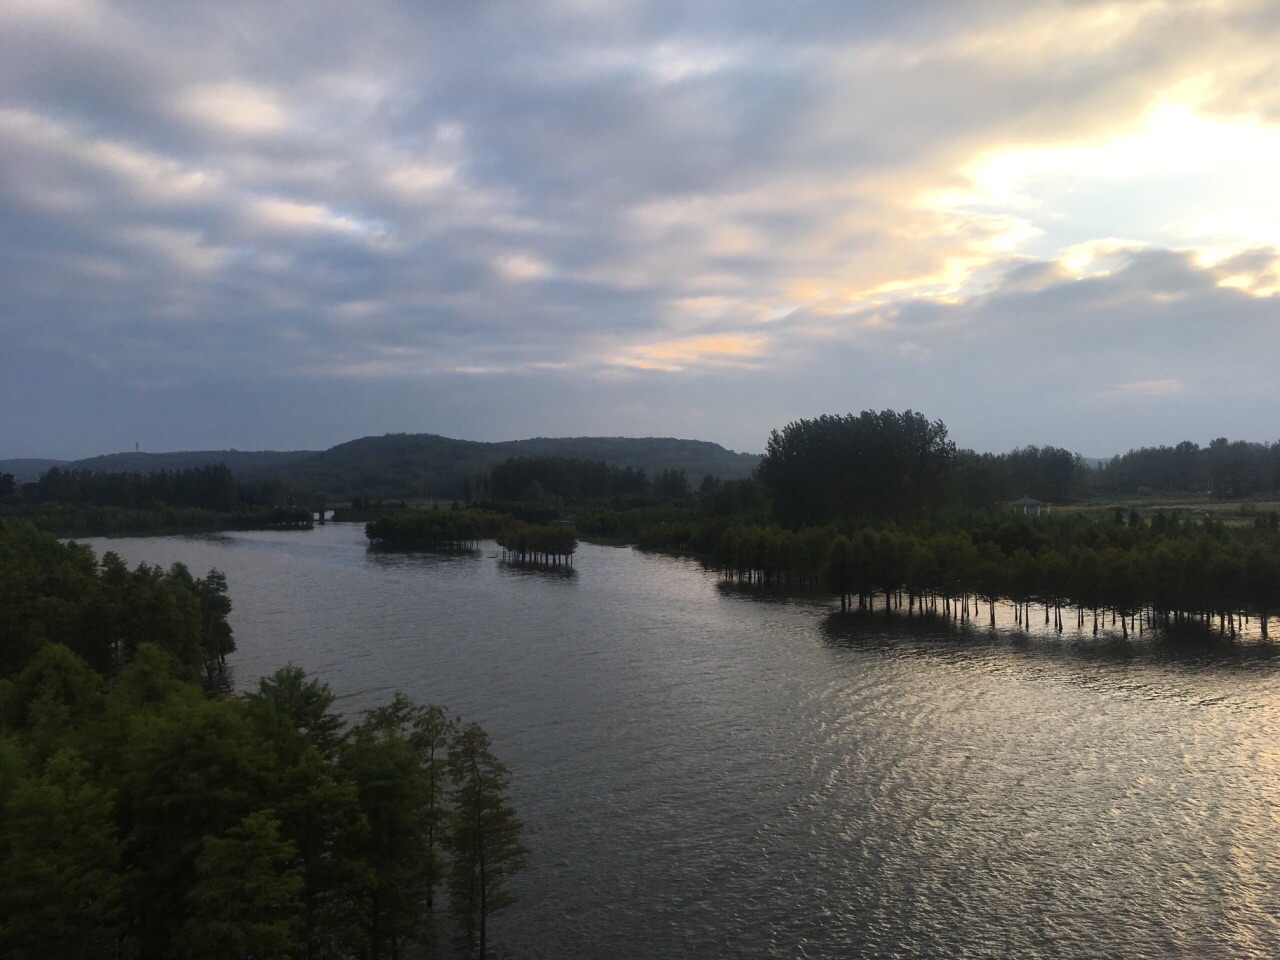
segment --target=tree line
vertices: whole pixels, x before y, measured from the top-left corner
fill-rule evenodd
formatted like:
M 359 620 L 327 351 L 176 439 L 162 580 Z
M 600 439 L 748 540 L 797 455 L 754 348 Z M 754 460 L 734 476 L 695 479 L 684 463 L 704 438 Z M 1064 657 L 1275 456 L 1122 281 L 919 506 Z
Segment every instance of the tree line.
M 489 510 L 468 509 L 464 510 L 406 510 L 380 517 L 365 524 L 366 536 L 374 545 L 448 552 L 475 550 L 482 539 L 495 537 L 504 524 L 509 523 L 510 517 Z
M 686 470 L 679 468 L 664 468 L 651 479 L 643 467 L 613 465 L 601 460 L 588 460 L 551 456 L 510 457 L 492 468 L 485 490 L 488 496 L 497 501 L 536 501 L 549 499 L 569 504 L 611 500 L 635 501 L 650 498 L 668 500 L 686 498 L 691 492 Z
M 126 533 L 161 533 L 183 530 L 309 528 L 313 520 L 310 510 L 297 505 L 298 499 L 280 481 L 269 479 L 250 484 L 238 481 L 223 463 L 210 463 L 202 466 L 160 471 L 149 474 L 50 468 L 36 482 L 23 485 L 19 495 L 7 498 L 3 511 L 10 516 L 28 520 L 44 530 L 63 536 L 110 535 Z
M 509 776 L 481 727 L 399 697 L 348 722 L 334 711 L 330 688 L 293 666 L 282 668 L 245 696 L 214 695 L 196 681 L 205 658 L 177 640 L 194 634 L 200 604 L 187 577 L 145 569 L 139 580 L 155 587 L 151 595 L 130 594 L 133 574 L 106 556 L 99 563 L 82 547 L 60 543 L 21 524 L 0 524 L 0 636 L 4 641 L 0 683 L 0 955 L 16 958 L 80 957 L 155 958 L 400 958 L 436 940 L 444 918 L 438 898 L 468 946 L 486 955 L 489 917 L 511 901 L 510 878 L 527 860 L 520 821 L 507 798 Z M 138 642 L 98 667 L 67 644 L 113 607 L 137 630 Z M 229 601 L 204 613 L 225 622 Z
M 531 524 L 518 520 L 512 520 L 499 531 L 496 540 L 503 552 L 503 559 L 514 564 L 557 567 L 570 566 L 579 542 L 576 530 L 571 526 L 560 524 Z
M 37 480 L 34 499 L 38 502 L 86 503 L 97 506 L 138 507 L 153 501 L 180 508 L 202 509 L 217 512 L 231 512 L 241 505 L 241 487 L 228 467 L 220 463 L 211 463 L 202 466 L 144 474 L 133 472 L 110 472 L 52 467 Z
M 1173 446 L 1142 447 L 1113 458 L 1103 466 L 1096 480 L 1096 489 L 1115 494 L 1207 492 L 1220 499 L 1235 499 L 1280 491 L 1280 442 L 1265 444 L 1215 438 L 1205 448 L 1188 440 Z
M 1182 521 L 1159 513 L 1151 520 L 1080 517 L 994 519 L 967 529 L 961 527 L 909 529 L 867 526 L 845 532 L 833 526 L 790 530 L 777 526 L 734 526 L 725 531 L 707 559 L 727 581 L 769 587 L 826 589 L 839 597 L 842 611 L 871 608 L 879 597 L 882 610 L 970 619 L 970 601 L 985 603 L 992 626 L 997 602 L 1012 602 L 1018 622 L 1029 624 L 1032 604 L 1044 606 L 1045 623 L 1063 630 L 1065 610 L 1074 612 L 1078 627 L 1116 624 L 1123 634 L 1157 626 L 1196 626 L 1235 636 L 1243 622 L 1257 617 L 1264 639 L 1268 637 L 1268 618 L 1280 609 L 1280 537 L 1269 518 L 1254 527 L 1231 528 L 1217 521 Z
M 580 512 L 578 523 L 589 534 L 629 540 L 642 547 L 695 552 L 730 581 L 754 586 L 829 590 L 839 597 L 842 610 L 865 609 L 882 597 L 881 609 L 969 618 L 972 602 L 986 601 L 990 620 L 999 601 L 1012 602 L 1019 622 L 1027 622 L 1032 604 L 1043 604 L 1048 621 L 1061 628 L 1064 608 L 1073 610 L 1080 625 L 1111 620 L 1122 633 L 1157 625 L 1197 625 L 1233 635 L 1245 619 L 1258 617 L 1265 637 L 1270 614 L 1280 607 L 1280 516 L 1257 516 L 1252 526 L 1229 526 L 1205 516 L 1193 520 L 1157 510 L 1154 515 L 1081 513 L 1034 518 L 1013 516 L 1008 499 L 1027 493 L 1069 498 L 1087 491 L 1091 470 L 1079 456 L 1057 448 L 1024 447 L 999 457 L 955 451 L 942 424 L 912 412 L 867 412 L 795 422 L 775 432 L 753 480 L 703 486 L 693 509 L 675 505 L 623 512 L 601 508 Z

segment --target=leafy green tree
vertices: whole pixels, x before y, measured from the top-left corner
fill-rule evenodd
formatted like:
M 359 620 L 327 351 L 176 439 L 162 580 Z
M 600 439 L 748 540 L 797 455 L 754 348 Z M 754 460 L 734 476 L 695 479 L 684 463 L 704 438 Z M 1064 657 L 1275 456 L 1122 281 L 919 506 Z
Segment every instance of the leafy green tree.
M 822 416 L 814 420 L 799 420 L 772 432 L 755 477 L 771 493 L 777 519 L 788 525 L 818 524 L 845 519 L 901 519 L 936 511 L 947 498 L 949 473 L 955 445 L 947 439 L 947 429 L 941 421 L 931 422 L 917 412 L 865 411 L 858 415 Z
M 121 815 L 131 837 L 127 861 L 130 879 L 128 905 L 141 958 L 171 956 L 173 941 L 188 913 L 187 894 L 195 880 L 196 862 L 206 836 L 220 835 L 266 805 L 276 788 L 277 759 L 250 723 L 248 705 L 235 698 L 206 699 L 190 685 L 163 701 L 145 722 L 132 721 L 118 759 Z
M 507 798 L 508 771 L 491 753 L 489 736 L 476 724 L 472 723 L 459 730 L 450 747 L 449 765 L 453 783 L 454 814 L 449 844 L 452 857 L 449 884 L 451 904 L 470 948 L 478 945 L 480 959 L 485 960 L 487 949 L 487 922 L 492 913 L 515 902 L 507 883 L 510 876 L 525 867 L 527 851 L 521 839 L 523 827 Z
M 114 794 L 91 781 L 87 764 L 70 748 L 51 757 L 42 773 L 17 784 L 0 814 L 0 952 L 13 960 L 74 960 L 115 955 L 122 928 L 121 844 L 114 819 Z
M 670 468 L 662 471 L 655 476 L 653 483 L 653 491 L 655 496 L 662 499 L 681 499 L 690 495 L 690 486 L 687 474 L 683 469 Z
M 300 757 L 282 773 L 274 808 L 280 822 L 281 836 L 292 844 L 296 852 L 292 860 L 303 882 L 299 897 L 301 922 L 296 953 L 300 960 L 335 960 L 357 954 L 362 942 L 361 920 L 367 911 L 366 893 L 372 878 L 364 856 L 370 831 L 355 784 L 339 776 L 333 764 L 324 758 L 315 747 L 308 745 Z
M 333 759 L 340 744 L 343 720 L 331 710 L 335 697 L 327 685 L 315 679 L 308 679 L 302 668 L 291 664 L 277 670 L 273 675 L 260 679 L 258 691 L 245 695 L 256 717 L 270 738 L 277 742 L 287 741 L 291 743 L 284 757 L 288 763 L 297 758 L 306 744 L 315 748 L 324 759 Z
M 225 667 L 227 656 L 235 650 L 235 643 L 228 619 L 231 609 L 225 574 L 216 570 L 211 570 L 204 578 L 194 580 L 191 586 L 200 602 L 201 626 L 201 644 L 207 673 L 211 676 L 215 669 L 220 670 Z
M 441 706 L 429 705 L 417 709 L 413 718 L 410 741 L 418 753 L 424 776 L 424 824 L 427 835 L 427 903 L 429 911 L 434 906 L 434 893 L 445 873 L 445 865 L 441 851 L 447 832 L 449 768 L 448 763 L 448 750 L 458 731 L 456 723 Z
M 445 838 L 456 826 L 450 752 L 457 726 L 441 707 L 419 707 L 401 696 L 367 714 L 346 737 L 329 688 L 291 665 L 262 680 L 254 695 L 212 698 L 198 684 L 198 666 L 207 664 L 227 607 L 225 583 L 218 574 L 198 581 L 183 567 L 129 569 L 113 555 L 98 564 L 88 550 L 59 542 L 25 525 L 0 521 L 0 650 L 11 657 L 0 680 L 0 955 L 24 958 L 102 956 L 146 960 L 183 956 L 328 960 L 400 958 L 422 946 L 432 935 L 432 891 L 443 883 Z M 84 637 L 92 666 L 68 642 Z M 487 901 L 500 906 L 500 890 Z
M 426 907 L 431 876 L 426 809 L 427 785 L 419 754 L 397 722 L 390 722 L 386 713 L 371 712 L 350 733 L 342 746 L 339 759 L 342 775 L 356 786 L 360 809 L 368 823 L 368 837 L 364 844 L 364 858 L 369 868 L 361 894 L 366 909 L 361 922 L 364 955 L 371 960 L 400 957 L 407 947 L 432 931 Z
M 186 896 L 190 911 L 175 940 L 182 956 L 194 960 L 291 960 L 302 929 L 302 878 L 300 869 L 293 865 L 294 845 L 280 835 L 280 824 L 269 809 L 261 809 L 247 815 L 223 836 L 206 836 L 195 864 L 195 879 Z
M 39 649 L 29 663 L 8 687 L 0 703 L 0 717 L 11 730 L 24 731 L 41 759 L 51 756 L 75 737 L 78 729 L 98 718 L 103 708 L 106 694 L 104 682 L 85 662 L 61 644 L 47 644 Z
M 45 643 L 61 643 L 74 651 L 92 631 L 94 610 L 93 601 L 98 591 L 96 562 L 88 546 L 61 543 L 26 523 L 0 522 L 0 676 L 11 676 L 22 670 Z

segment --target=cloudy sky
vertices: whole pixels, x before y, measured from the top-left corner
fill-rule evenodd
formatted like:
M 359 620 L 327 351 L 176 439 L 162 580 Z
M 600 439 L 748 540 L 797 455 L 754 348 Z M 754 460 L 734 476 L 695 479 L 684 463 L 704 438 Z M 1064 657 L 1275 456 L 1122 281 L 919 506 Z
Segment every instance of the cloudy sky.
M 797 418 L 891 407 L 942 419 L 959 445 L 994 451 L 1045 442 L 1099 457 L 1146 444 L 1280 436 L 1280 5 L 1272 0 L 881 0 L 400 0 L 194 3 L 183 0 L 4 0 L 0 5 L 0 456 L 78 457 L 125 449 L 320 448 L 362 435 L 408 430 L 481 440 L 568 435 L 680 436 L 761 452 L 770 430 Z

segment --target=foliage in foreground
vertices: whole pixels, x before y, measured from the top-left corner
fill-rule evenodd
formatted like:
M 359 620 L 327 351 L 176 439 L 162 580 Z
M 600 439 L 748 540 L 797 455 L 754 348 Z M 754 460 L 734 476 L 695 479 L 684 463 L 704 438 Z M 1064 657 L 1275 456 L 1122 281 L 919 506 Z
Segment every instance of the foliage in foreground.
M 99 561 L 87 546 L 62 543 L 24 523 L 0 520 L 0 677 L 15 675 L 48 643 L 62 644 L 104 676 L 113 676 L 145 642 L 158 645 L 193 676 L 195 671 L 215 674 L 235 647 L 227 617 L 231 609 L 224 576 L 215 570 L 198 579 L 181 563 L 166 569 L 142 564 L 131 571 L 117 555 L 108 551 Z
M 438 937 L 436 891 L 447 889 L 456 927 L 484 950 L 488 917 L 510 901 L 509 877 L 525 863 L 520 824 L 506 797 L 507 777 L 479 726 L 461 724 L 441 707 L 417 705 L 403 697 L 366 712 L 347 729 L 328 687 L 291 665 L 262 680 L 254 694 L 210 697 L 197 683 L 182 648 L 141 640 L 97 669 L 61 641 L 93 626 L 93 613 L 117 609 L 142 637 L 194 637 L 199 608 L 190 583 L 147 567 L 133 573 L 104 557 L 101 569 L 89 551 L 21 528 L 0 527 L 0 600 L 0 633 L 7 641 L 0 690 L 0 955 L 15 958 L 85 957 L 152 958 L 395 958 Z

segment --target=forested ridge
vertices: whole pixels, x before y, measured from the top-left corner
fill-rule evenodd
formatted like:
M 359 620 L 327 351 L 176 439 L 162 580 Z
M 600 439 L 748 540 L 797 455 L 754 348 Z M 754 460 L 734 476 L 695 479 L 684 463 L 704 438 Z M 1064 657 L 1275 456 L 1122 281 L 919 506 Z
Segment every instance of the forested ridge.
M 508 772 L 494 756 L 485 732 L 435 706 L 418 706 L 401 697 L 350 720 L 336 713 L 328 686 L 293 666 L 282 668 L 243 697 L 218 693 L 217 673 L 233 646 L 225 580 L 215 570 L 198 579 L 183 567 L 127 569 L 112 553 L 97 559 L 85 546 L 61 543 L 25 524 L 0 520 L 0 956 L 27 958 L 394 958 L 439 941 L 442 929 L 454 930 L 468 949 L 486 954 L 488 917 L 510 901 L 509 878 L 526 860 L 521 823 L 506 798 Z
M 683 470 L 693 477 L 709 472 L 726 479 L 747 477 L 760 459 L 755 455 L 735 453 L 711 442 L 665 438 L 633 438 L 611 437 L 549 438 L 486 443 L 421 434 L 390 434 L 380 437 L 368 437 L 335 446 L 328 451 L 275 472 L 281 480 L 304 489 L 323 490 L 336 497 L 365 496 L 482 500 L 505 498 L 489 487 L 494 467 L 509 459 L 538 458 L 604 462 L 613 467 L 654 476 L 666 470 Z
M 662 438 L 583 437 L 483 443 L 422 434 L 390 434 L 347 442 L 320 453 L 222 452 L 159 454 L 119 454 L 51 466 L 35 480 L 22 482 L 0 470 L 0 515 L 20 516 L 60 535 L 104 535 L 305 525 L 321 502 L 333 507 L 407 498 L 507 502 L 525 498 L 527 483 L 513 490 L 516 472 L 496 470 L 502 464 L 575 463 L 574 480 L 567 486 L 554 481 L 545 486 L 560 499 L 600 495 L 599 475 L 607 476 L 611 495 L 641 498 L 666 496 L 688 476 L 747 477 L 758 461 L 757 455 L 735 453 L 710 442 Z

